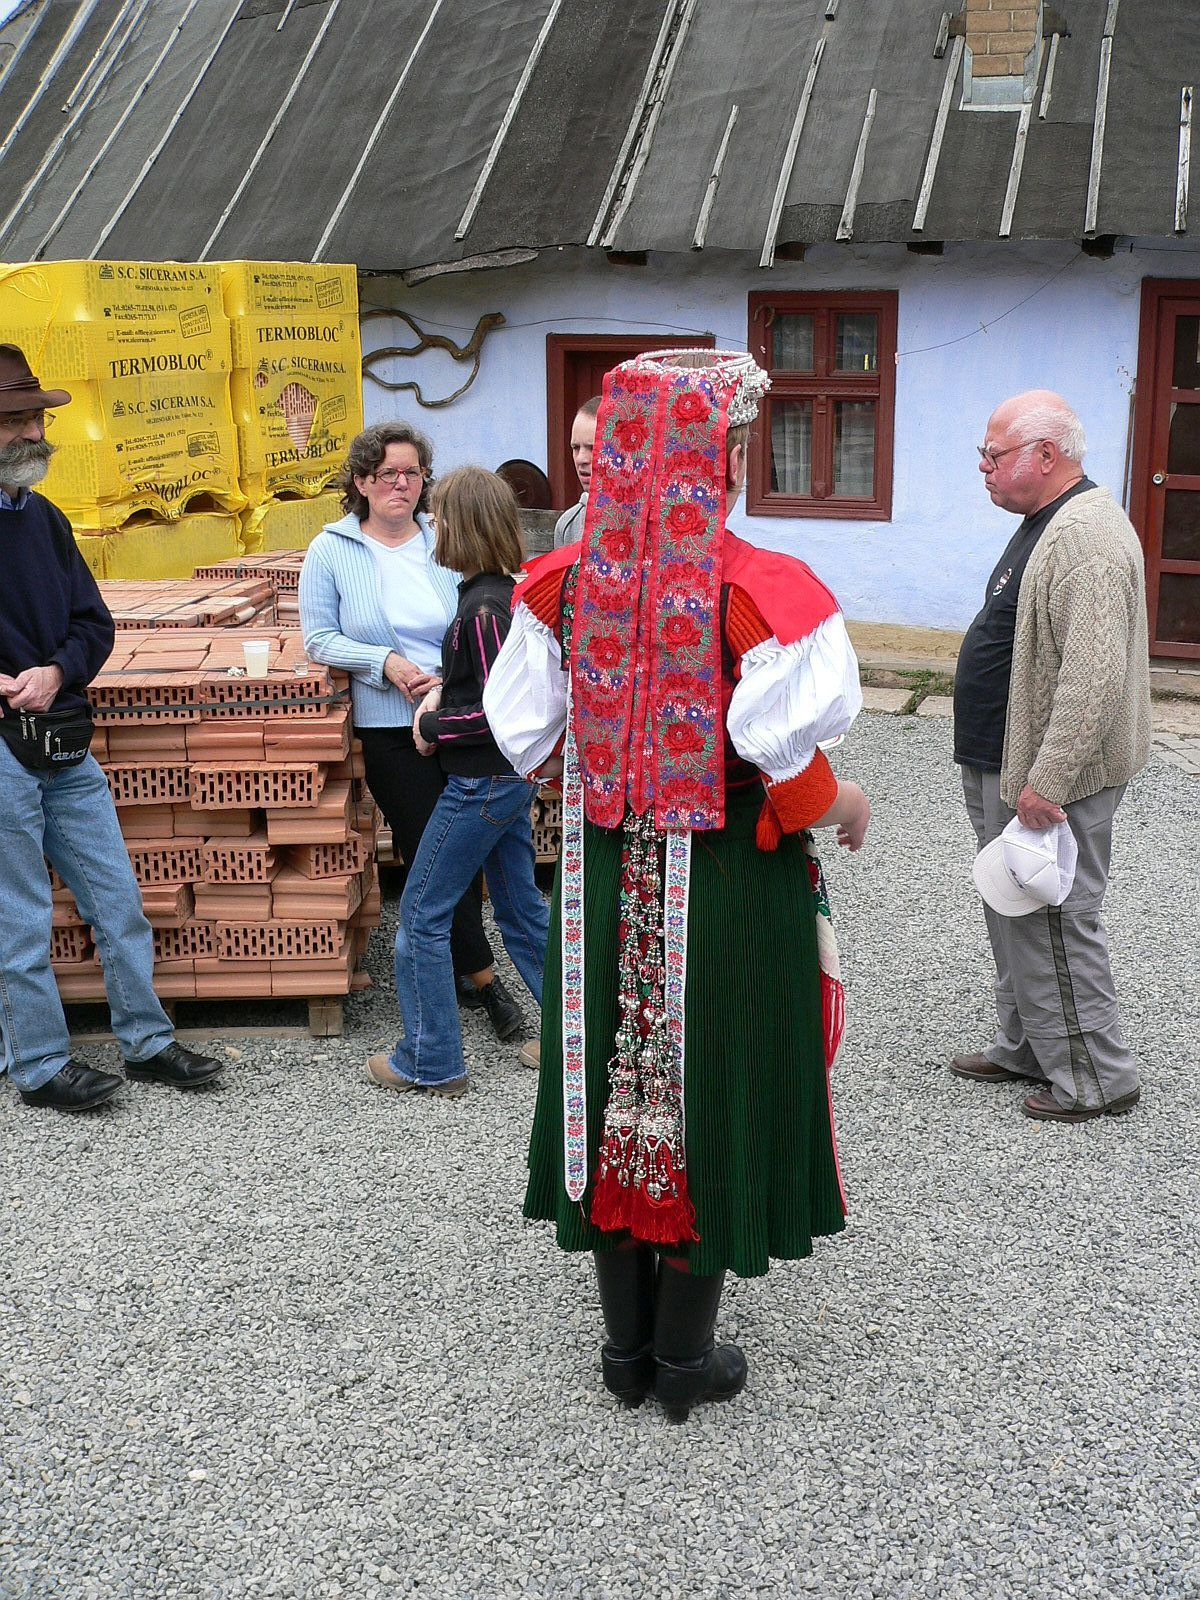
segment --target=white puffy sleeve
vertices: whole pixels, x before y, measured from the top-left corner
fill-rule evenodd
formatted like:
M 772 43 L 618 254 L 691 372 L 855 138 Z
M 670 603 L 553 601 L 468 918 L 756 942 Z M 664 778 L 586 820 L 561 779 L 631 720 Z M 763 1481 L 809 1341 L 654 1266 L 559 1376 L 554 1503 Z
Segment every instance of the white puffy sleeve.
M 567 713 L 567 675 L 563 668 L 559 642 L 552 629 L 540 621 L 523 602 L 514 611 L 512 625 L 484 686 L 483 707 L 489 727 L 501 751 L 517 773 L 525 777 L 534 774 L 553 753 L 565 729 Z
M 728 717 L 729 734 L 738 754 L 759 768 L 773 783 L 782 782 L 806 770 L 820 745 L 835 742 L 846 733 L 863 705 L 856 657 L 840 612 L 827 617 L 809 636 L 784 646 L 774 637 L 752 647 L 741 657 L 741 677 L 732 694 Z

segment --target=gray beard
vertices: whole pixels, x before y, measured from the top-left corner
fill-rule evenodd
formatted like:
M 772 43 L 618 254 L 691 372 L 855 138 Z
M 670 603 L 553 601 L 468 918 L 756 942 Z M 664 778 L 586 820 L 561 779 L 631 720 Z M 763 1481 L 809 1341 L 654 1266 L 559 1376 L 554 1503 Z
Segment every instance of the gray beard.
M 32 488 L 42 481 L 47 474 L 50 460 L 55 448 L 44 441 L 38 444 L 17 441 L 0 449 L 0 483 L 20 490 Z

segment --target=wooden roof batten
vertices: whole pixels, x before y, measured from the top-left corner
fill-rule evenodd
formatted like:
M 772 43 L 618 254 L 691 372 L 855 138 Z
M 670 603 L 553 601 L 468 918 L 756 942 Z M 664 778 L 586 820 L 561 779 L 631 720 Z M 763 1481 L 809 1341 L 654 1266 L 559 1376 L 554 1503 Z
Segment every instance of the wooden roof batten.
M 293 102 L 343 0 L 331 0 L 321 25 L 317 31 L 294 78 L 238 184 L 197 256 L 198 261 L 207 260 L 216 242 L 252 179 Z M 275 31 L 280 32 L 291 13 L 295 0 L 289 0 L 288 6 Z M 218 42 L 218 48 L 224 37 L 224 32 Z M 232 17 L 226 29 L 232 25 Z
M 1093 131 L 1084 227 L 1084 237 L 1093 239 L 1096 234 L 1111 65 L 1112 46 L 1120 0 L 1109 0 L 1101 41 Z
M 849 240 L 853 238 L 854 217 L 857 205 L 857 199 L 865 165 L 867 146 L 876 111 L 877 91 L 873 86 L 869 91 L 868 102 L 861 129 L 845 200 L 836 235 L 837 240 Z
M 1180 125 L 1176 191 L 1175 218 L 1174 226 L 1176 234 L 1187 232 L 1187 218 L 1189 195 L 1191 146 L 1191 125 L 1193 102 L 1193 86 L 1187 84 L 1181 91 Z
M 161 135 L 144 161 L 127 193 L 105 226 L 89 254 L 89 259 L 97 259 L 103 251 L 103 247 L 140 188 L 202 84 L 209 69 L 239 12 L 241 6 L 234 4 L 213 48 L 208 53 L 187 93 L 180 100 Z M 122 127 L 173 45 L 194 8 L 192 0 L 180 21 L 173 29 L 154 66 L 143 82 L 124 114 L 114 134 Z M 84 179 L 71 199 L 72 205 L 110 147 L 113 139 L 111 135 L 97 154 Z M 54 226 L 56 233 L 69 208 L 65 206 Z
M 715 202 L 731 137 L 739 116 L 739 106 L 735 102 L 731 108 L 714 162 L 698 217 L 692 245 L 692 250 L 701 250 L 704 246 L 712 209 Z
M 434 0 L 431 11 L 411 52 L 362 151 L 349 180 L 331 214 L 310 258 L 315 264 L 323 259 L 325 249 L 353 194 L 370 158 L 376 147 L 418 57 L 443 5 L 445 0 Z
M 641 92 L 603 198 L 587 240 L 588 245 L 611 251 L 618 230 L 632 200 L 637 183 L 644 169 L 681 50 L 699 0 L 668 0 L 655 48 L 651 55 Z
M 1005 239 L 1011 236 L 1012 225 L 1024 163 L 1029 129 L 1041 71 L 1044 48 L 1044 37 L 1040 33 L 1035 44 L 1036 54 L 1033 81 L 1023 101 L 1014 138 L 1014 144 L 998 236 Z
M 820 66 L 824 55 L 829 33 L 829 18 L 816 43 L 802 90 L 790 133 L 771 206 L 759 263 L 760 268 L 770 268 L 774 263 L 780 219 Z
M 43 154 L 42 158 L 0 224 L 0 241 L 5 236 L 68 142 L 119 61 L 120 54 L 148 7 L 150 0 L 124 0 L 101 42 L 63 102 L 63 110 L 71 112 Z M 107 49 L 114 35 L 130 12 L 134 13 L 126 24 L 121 38 L 98 72 L 93 73 L 98 61 Z
M 912 222 L 912 232 L 919 233 L 923 231 L 931 199 L 954 92 L 960 76 L 965 48 L 965 38 L 961 33 L 955 36 L 936 114 L 928 153 Z
M 461 241 L 469 230 L 512 124 L 523 100 L 552 29 L 565 0 L 553 0 L 545 18 L 477 179 L 454 234 L 456 240 Z
M 37 85 L 0 146 L 0 163 L 4 158 L 21 133 L 62 64 L 67 58 L 101 0 L 84 0 L 41 74 Z M 10 73 L 16 61 L 8 63 Z M 26 47 L 29 42 L 28 37 L 24 42 Z M 40 17 L 34 31 L 40 24 Z

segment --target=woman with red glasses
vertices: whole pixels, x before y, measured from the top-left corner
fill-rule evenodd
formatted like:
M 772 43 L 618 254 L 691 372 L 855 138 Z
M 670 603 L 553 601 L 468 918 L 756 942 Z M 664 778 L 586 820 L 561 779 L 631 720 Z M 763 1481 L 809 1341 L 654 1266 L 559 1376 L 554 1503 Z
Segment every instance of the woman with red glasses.
M 369 426 L 353 440 L 339 480 L 345 516 L 324 528 L 308 550 L 301 574 L 299 600 L 306 650 L 313 659 L 350 673 L 355 731 L 363 745 L 367 784 L 392 832 L 395 849 L 405 863 L 412 861 L 445 781 L 439 766 L 419 756 L 413 740 L 413 709 L 440 679 L 441 645 L 457 608 L 459 574 L 441 567 L 434 557 L 435 533 L 427 514 L 432 477 L 433 448 L 428 436 L 403 420 Z M 494 973 L 493 955 L 482 925 L 482 885 L 477 875 L 455 909 L 450 942 L 454 970 L 479 996 L 499 1039 L 512 1039 L 526 1026 L 519 1007 Z

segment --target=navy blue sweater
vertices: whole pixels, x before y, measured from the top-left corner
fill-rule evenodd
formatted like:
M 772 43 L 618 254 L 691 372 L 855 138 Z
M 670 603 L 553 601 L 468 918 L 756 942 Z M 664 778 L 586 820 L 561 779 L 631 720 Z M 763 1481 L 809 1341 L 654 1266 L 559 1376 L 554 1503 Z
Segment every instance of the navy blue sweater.
M 29 667 L 58 665 L 64 673 L 63 685 L 52 709 L 65 710 L 82 706 L 86 688 L 112 651 L 115 625 L 61 511 L 42 496 L 32 491 L 19 511 L 0 508 L 0 672 L 14 677 Z M 7 702 L 0 698 L 0 708 L 8 712 Z

